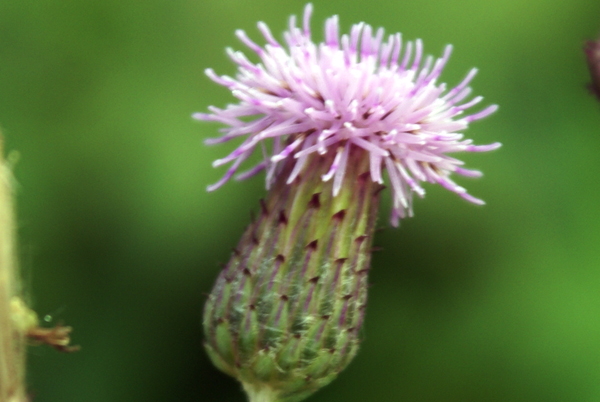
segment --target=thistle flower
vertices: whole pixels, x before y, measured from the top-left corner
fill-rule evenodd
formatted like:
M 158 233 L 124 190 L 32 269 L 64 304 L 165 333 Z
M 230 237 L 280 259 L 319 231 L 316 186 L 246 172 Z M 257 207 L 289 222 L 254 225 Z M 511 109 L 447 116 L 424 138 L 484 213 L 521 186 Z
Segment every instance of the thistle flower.
M 351 148 L 361 148 L 368 152 L 371 180 L 383 184 L 382 169 L 387 169 L 394 200 L 392 223 L 396 226 L 399 218 L 412 214 L 411 201 L 412 191 L 422 197 L 425 192 L 420 182 L 438 183 L 469 201 L 482 204 L 449 178 L 451 173 L 473 177 L 481 176 L 480 172 L 462 168 L 463 163 L 447 154 L 463 151 L 477 152 L 494 150 L 502 144 L 474 145 L 460 133 L 471 122 L 490 115 L 498 108 L 493 105 L 471 115 L 463 116 L 464 112 L 479 103 L 483 98 L 479 96 L 463 102 L 472 93 L 468 85 L 478 70 L 472 69 L 461 83 L 451 90 L 436 82 L 453 49 L 448 44 L 442 57 L 434 61 L 430 55 L 423 60 L 423 46 L 421 40 L 406 43 L 404 47 L 399 33 L 389 36 L 387 42 L 383 42 L 383 29 L 373 30 L 368 24 L 360 23 L 353 26 L 350 34 L 339 37 L 338 16 L 329 17 L 325 25 L 325 43 L 312 43 L 309 23 L 312 10 L 310 3 L 305 10 L 302 29 L 296 27 L 295 16 L 291 17 L 289 30 L 284 35 L 287 48 L 275 40 L 268 27 L 260 21 L 257 25 L 268 43 L 263 47 L 258 46 L 242 30 L 235 31 L 240 40 L 259 56 L 261 63 L 254 64 L 241 52 L 228 49 L 227 53 L 238 66 L 238 77 L 218 76 L 209 68 L 205 72 L 213 81 L 228 88 L 240 102 L 223 109 L 210 106 L 210 114 L 194 113 L 195 119 L 220 122 L 228 126 L 223 137 L 207 140 L 208 144 L 222 143 L 238 137 L 245 137 L 243 143 L 229 155 L 212 163 L 216 167 L 232 163 L 224 178 L 207 189 L 212 192 L 229 180 L 260 144 L 264 153 L 264 161 L 236 177 L 241 180 L 267 169 L 267 189 L 272 185 L 282 161 L 293 158 L 296 162 L 286 181 L 289 185 L 300 174 L 311 154 L 323 154 L 332 149 L 336 149 L 336 158 L 322 179 L 334 181 L 333 190 L 334 195 L 340 191 L 342 181 Z M 269 152 L 264 145 L 272 139 L 272 147 Z M 246 116 L 259 116 L 249 124 Z
M 284 33 L 285 45 L 277 41 L 263 22 L 257 24 L 267 43 L 260 47 L 242 31 L 235 32 L 239 39 L 259 57 L 259 63 L 252 63 L 242 52 L 226 50 L 238 67 L 237 77 L 219 76 L 208 68 L 205 73 L 217 83 L 229 89 L 239 102 L 222 109 L 211 106 L 208 113 L 194 113 L 195 119 L 222 123 L 224 136 L 206 141 L 210 145 L 240 138 L 242 142 L 231 154 L 212 163 L 215 167 L 232 164 L 222 179 L 207 189 L 212 192 L 232 178 L 245 179 L 265 170 L 268 193 L 259 217 L 249 226 L 215 285 L 205 307 L 204 322 L 207 349 L 214 363 L 222 370 L 240 380 L 252 401 L 299 401 L 333 379 L 356 354 L 366 301 L 366 278 L 379 200 L 385 169 L 393 198 L 392 225 L 397 226 L 401 217 L 412 216 L 412 193 L 424 196 L 423 182 L 437 183 L 473 203 L 484 204 L 449 178 L 452 173 L 476 178 L 480 172 L 463 168 L 463 163 L 447 154 L 463 151 L 474 152 L 495 150 L 501 144 L 475 145 L 461 133 L 472 122 L 492 114 L 498 107 L 493 105 L 471 114 L 463 114 L 482 100 L 481 96 L 467 100 L 472 90 L 467 86 L 476 73 L 474 69 L 452 90 L 437 81 L 452 51 L 448 45 L 441 58 L 423 57 L 422 41 L 403 43 L 399 33 L 384 39 L 383 29 L 374 30 L 364 22 L 353 26 L 349 34 L 339 35 L 338 16 L 329 17 L 325 25 L 325 42 L 317 44 L 311 40 L 310 20 L 312 5 L 305 7 L 301 29 L 292 15 L 288 31 Z M 240 166 L 259 148 L 264 160 L 245 172 L 237 173 Z

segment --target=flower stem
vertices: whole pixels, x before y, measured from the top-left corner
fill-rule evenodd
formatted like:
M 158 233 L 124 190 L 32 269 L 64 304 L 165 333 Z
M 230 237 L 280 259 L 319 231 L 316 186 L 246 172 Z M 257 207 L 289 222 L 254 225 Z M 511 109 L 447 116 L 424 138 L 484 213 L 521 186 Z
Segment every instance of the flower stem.
M 263 386 L 261 387 L 256 387 L 251 384 L 243 383 L 244 389 L 248 397 L 249 402 L 279 402 L 277 395 L 271 388 Z
M 27 400 L 24 383 L 25 363 L 25 333 L 18 328 L 20 315 L 15 307 L 19 301 L 20 285 L 18 276 L 16 259 L 14 255 L 15 243 L 11 180 L 11 173 L 3 158 L 2 142 L 0 136 L 0 402 L 23 402 Z

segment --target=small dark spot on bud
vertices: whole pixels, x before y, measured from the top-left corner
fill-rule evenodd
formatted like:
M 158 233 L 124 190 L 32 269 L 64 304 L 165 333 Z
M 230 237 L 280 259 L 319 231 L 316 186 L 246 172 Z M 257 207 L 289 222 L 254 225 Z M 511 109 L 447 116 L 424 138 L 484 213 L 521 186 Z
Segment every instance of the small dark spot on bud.
M 257 308 L 256 307 L 254 304 L 250 304 L 249 307 L 250 310 L 253 311 Z
M 352 298 L 352 294 L 350 294 L 343 296 L 342 299 L 347 301 L 348 300 L 351 298 Z
M 360 270 L 355 273 L 358 275 L 360 275 L 367 274 L 369 270 L 369 268 L 365 268 L 365 269 Z
M 238 249 L 234 248 L 231 249 L 233 253 L 236 257 L 238 257 L 242 254 L 241 253 Z
M 320 317 L 324 320 L 328 320 L 330 317 L 330 315 L 323 315 Z
M 280 263 L 284 263 L 285 262 L 285 258 L 282 254 L 278 254 L 275 259 L 276 261 L 276 262 Z
M 260 199 L 260 203 L 261 211 L 263 215 L 268 215 L 268 213 L 269 213 L 265 202 L 264 199 Z
M 359 182 L 364 182 L 370 179 L 371 177 L 371 175 L 369 171 L 368 171 L 359 175 L 358 178 Z
M 309 280 L 310 283 L 315 284 L 317 283 L 320 277 L 318 276 L 316 276 L 310 279 Z
M 259 239 L 257 238 L 255 234 L 253 234 L 251 239 L 253 244 L 256 246 L 258 246 L 260 243 Z
M 282 224 L 286 225 L 288 224 L 288 220 L 286 216 L 285 217 L 285 213 L 282 209 L 279 214 L 279 223 Z
M 309 375 L 305 377 L 305 381 L 307 382 L 311 381 L 312 377 Z
M 355 331 L 355 327 L 351 327 L 346 330 L 347 332 L 351 332 Z
M 226 321 L 221 317 L 219 317 L 216 321 L 217 325 L 223 324 Z
M 286 295 L 281 295 L 280 298 L 282 301 L 287 302 L 289 299 L 290 298 Z
M 318 240 L 315 239 L 306 246 L 307 249 L 312 249 L 314 252 L 317 248 L 318 244 Z
M 230 277 L 225 277 L 225 280 L 227 284 L 231 284 L 233 282 L 234 278 Z
M 330 348 L 329 351 L 332 355 L 333 354 L 336 352 L 336 349 L 334 348 Z
M 244 268 L 243 273 L 245 275 L 249 277 L 251 276 L 251 272 L 250 271 L 248 268 Z
M 376 197 L 387 187 L 383 185 L 379 185 L 375 190 L 372 195 Z
M 332 220 L 336 220 L 341 221 L 345 217 L 346 211 L 347 210 L 343 209 L 339 211 L 332 216 Z
M 362 116 L 364 120 L 368 119 L 368 117 L 372 114 L 368 111 L 366 111 Z
M 297 333 L 292 336 L 296 339 L 301 339 L 301 334 Z
M 339 264 L 343 264 L 348 258 L 339 258 L 335 260 L 335 263 Z
M 368 237 L 365 235 L 360 235 L 362 236 L 358 236 L 355 240 L 355 241 L 358 245 L 362 244 L 362 242 Z
M 320 193 L 316 193 L 312 195 L 311 199 L 308 204 L 308 207 L 317 209 L 320 208 Z

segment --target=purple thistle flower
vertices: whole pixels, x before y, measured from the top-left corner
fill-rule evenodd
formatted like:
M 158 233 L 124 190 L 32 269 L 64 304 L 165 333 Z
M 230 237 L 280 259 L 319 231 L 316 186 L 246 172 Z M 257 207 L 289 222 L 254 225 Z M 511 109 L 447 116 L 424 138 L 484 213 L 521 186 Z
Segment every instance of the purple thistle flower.
M 500 143 L 475 146 L 460 133 L 471 123 L 496 111 L 495 105 L 465 116 L 464 112 L 482 100 L 481 96 L 468 99 L 471 91 L 468 85 L 477 70 L 471 70 L 460 84 L 451 90 L 436 82 L 452 51 L 449 45 L 440 59 L 424 58 L 421 40 L 403 45 L 399 34 L 392 35 L 383 43 L 383 32 L 363 23 L 353 26 L 349 35 L 339 36 L 337 15 L 326 21 L 324 44 L 312 43 L 309 24 L 312 8 L 310 4 L 305 9 L 302 29 L 296 27 L 295 17 L 291 17 L 289 30 L 284 34 L 286 47 L 276 41 L 264 22 L 257 25 L 268 43 L 263 48 L 250 40 L 242 30 L 235 33 L 262 60 L 255 65 L 240 52 L 227 51 L 238 67 L 237 77 L 219 76 L 209 69 L 205 72 L 212 80 L 230 89 L 239 102 L 222 109 L 210 106 L 208 114 L 196 113 L 194 118 L 226 124 L 222 137 L 206 141 L 211 145 L 242 137 L 242 143 L 229 155 L 212 163 L 216 166 L 232 164 L 222 179 L 207 190 L 216 190 L 235 175 L 242 180 L 265 170 L 268 193 L 255 220 L 249 225 L 207 298 L 203 318 L 206 350 L 217 367 L 240 381 L 252 402 L 299 402 L 331 381 L 351 362 L 359 347 L 366 306 L 372 246 L 384 173 L 386 169 L 393 196 L 392 224 L 397 226 L 400 218 L 412 215 L 412 192 L 424 196 L 422 182 L 438 183 L 471 202 L 483 204 L 450 179 L 451 172 L 476 178 L 482 173 L 462 168 L 463 163 L 447 154 L 462 151 L 486 151 L 498 148 Z M 259 147 L 265 159 L 245 172 L 237 173 L 240 166 Z
M 483 99 L 479 96 L 466 100 L 472 92 L 468 85 L 478 70 L 472 69 L 456 87 L 448 90 L 445 84 L 437 81 L 453 49 L 449 44 L 440 58 L 424 57 L 421 39 L 403 44 L 400 33 L 389 36 L 385 42 L 383 28 L 375 30 L 365 22 L 354 25 L 349 34 L 339 35 L 338 16 L 329 17 L 325 25 L 325 42 L 317 44 L 311 40 L 310 19 L 313 5 L 307 4 L 301 29 L 297 27 L 295 15 L 290 18 L 289 30 L 284 33 L 285 45 L 278 42 L 263 21 L 257 24 L 267 43 L 263 48 L 254 42 L 241 30 L 236 31 L 237 37 L 261 59 L 259 63 L 253 63 L 241 52 L 227 49 L 228 56 L 238 65 L 237 77 L 219 76 L 210 68 L 205 73 L 215 82 L 229 89 L 239 102 L 222 109 L 211 106 L 208 113 L 195 113 L 194 119 L 221 122 L 229 127 L 222 129 L 223 137 L 206 140 L 208 144 L 223 143 L 241 136 L 243 143 L 229 155 L 212 163 L 214 167 L 232 163 L 220 182 L 208 187 L 209 192 L 219 188 L 236 174 L 241 164 L 259 147 L 265 159 L 253 168 L 236 175 L 239 181 L 266 169 L 266 184 L 269 189 L 282 169 L 282 161 L 294 158 L 295 164 L 286 180 L 289 185 L 305 170 L 309 156 L 326 154 L 333 149 L 336 154 L 327 172 L 321 176 L 323 181 L 333 180 L 332 192 L 335 197 L 340 191 L 348 164 L 357 162 L 350 159 L 353 147 L 367 151 L 353 155 L 368 155 L 370 178 L 377 183 L 383 183 L 383 169 L 387 170 L 393 196 L 392 225 L 397 226 L 400 218 L 412 215 L 412 192 L 424 196 L 423 182 L 437 183 L 472 203 L 483 204 L 450 178 L 451 173 L 472 177 L 481 177 L 481 172 L 462 168 L 463 162 L 448 155 L 457 152 L 479 152 L 497 149 L 502 144 L 475 145 L 461 134 L 471 122 L 484 118 L 497 110 L 495 104 L 472 114 L 464 114 Z

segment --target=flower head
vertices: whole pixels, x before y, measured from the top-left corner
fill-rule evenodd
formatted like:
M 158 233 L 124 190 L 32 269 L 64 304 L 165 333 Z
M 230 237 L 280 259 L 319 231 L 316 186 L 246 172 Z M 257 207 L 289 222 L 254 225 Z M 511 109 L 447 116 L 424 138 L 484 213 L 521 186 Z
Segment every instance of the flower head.
M 467 176 L 480 176 L 479 172 L 462 168 L 462 162 L 447 155 L 458 151 L 488 151 L 501 146 L 497 143 L 477 147 L 461 135 L 469 123 L 491 114 L 498 107 L 490 106 L 472 114 L 463 115 L 465 111 L 481 101 L 481 97 L 468 98 L 471 91 L 468 85 L 477 70 L 471 70 L 459 85 L 449 90 L 436 82 L 452 51 L 449 45 L 441 58 L 424 57 L 421 40 L 403 45 L 400 34 L 391 35 L 384 41 L 382 29 L 375 31 L 363 22 L 352 27 L 350 34 L 340 36 L 337 15 L 326 21 L 324 44 L 312 42 L 309 23 L 312 9 L 310 4 L 306 7 L 301 29 L 293 16 L 283 44 L 276 41 L 264 22 L 257 25 L 267 42 L 263 48 L 249 39 L 242 30 L 236 34 L 261 60 L 254 64 L 240 52 L 227 51 L 238 67 L 237 77 L 219 76 L 209 69 L 206 74 L 216 82 L 230 89 L 239 102 L 224 109 L 209 107 L 210 113 L 193 115 L 198 119 L 224 123 L 223 136 L 207 143 L 221 143 L 240 137 L 242 143 L 229 155 L 214 162 L 214 166 L 232 164 L 222 180 L 207 189 L 214 190 L 233 177 L 258 146 L 265 159 L 236 178 L 245 179 L 265 169 L 268 191 L 257 218 L 249 225 L 207 299 L 203 321 L 206 348 L 215 365 L 241 382 L 251 402 L 298 402 L 333 380 L 357 353 L 367 299 L 367 279 L 383 177 L 386 169 L 393 196 L 392 224 L 397 225 L 400 218 L 412 214 L 412 193 L 423 196 L 422 182 L 438 183 L 472 202 L 481 203 L 448 177 L 454 172 Z
M 484 202 L 474 197 L 448 177 L 454 172 L 465 176 L 478 177 L 482 173 L 462 168 L 463 162 L 447 155 L 459 151 L 479 152 L 497 149 L 502 144 L 474 145 L 461 134 L 471 122 L 486 117 L 498 109 L 495 104 L 473 114 L 463 114 L 483 99 L 479 96 L 466 100 L 472 92 L 468 85 L 477 70 L 473 68 L 461 83 L 449 90 L 437 81 L 453 49 L 449 44 L 440 58 L 424 57 L 421 39 L 403 44 L 400 33 L 388 36 L 385 42 L 383 28 L 374 31 L 369 24 L 360 23 L 353 26 L 349 34 L 339 35 L 338 16 L 329 17 L 325 25 L 325 42 L 317 44 L 311 40 L 310 20 L 312 7 L 309 3 L 305 9 L 302 28 L 297 28 L 295 15 L 290 18 L 289 30 L 284 34 L 285 44 L 278 42 L 263 21 L 257 24 L 267 43 L 262 47 L 255 43 L 241 29 L 236 32 L 237 37 L 260 58 L 260 63 L 253 63 L 241 52 L 228 49 L 228 54 L 239 67 L 236 78 L 216 75 L 212 69 L 207 69 L 206 74 L 217 83 L 229 89 L 240 102 L 222 109 L 210 106 L 208 114 L 193 114 L 196 119 L 220 122 L 228 126 L 222 137 L 206 140 L 208 144 L 221 143 L 240 137 L 244 138 L 242 144 L 229 155 L 212 163 L 215 167 L 230 163 L 231 167 L 219 182 L 209 187 L 209 192 L 221 186 L 237 173 L 238 167 L 260 146 L 265 159 L 253 168 L 237 175 L 237 180 L 245 179 L 266 168 L 268 188 L 280 170 L 280 162 L 292 157 L 297 161 L 286 182 L 292 183 L 303 170 L 309 155 L 335 149 L 337 154 L 328 172 L 321 177 L 325 181 L 333 179 L 333 194 L 338 194 L 345 173 L 350 149 L 354 146 L 368 151 L 371 177 L 374 182 L 383 183 L 382 170 L 387 169 L 393 195 L 392 224 L 397 225 L 399 218 L 412 214 L 411 200 L 413 192 L 423 197 L 421 182 L 438 183 L 469 201 L 479 204 Z

